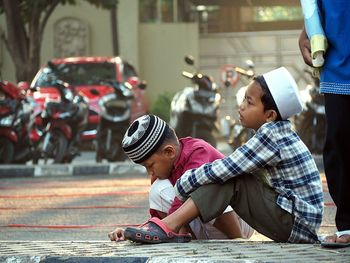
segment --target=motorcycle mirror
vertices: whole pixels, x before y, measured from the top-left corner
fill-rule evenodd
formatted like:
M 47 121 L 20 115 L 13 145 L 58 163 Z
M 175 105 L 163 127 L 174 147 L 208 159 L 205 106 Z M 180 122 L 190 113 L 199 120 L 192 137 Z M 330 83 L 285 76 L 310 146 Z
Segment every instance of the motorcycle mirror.
M 185 55 L 185 59 L 184 57 L 186 63 L 189 65 L 194 65 L 194 57 L 190 55 L 186 56 Z
M 57 67 L 52 61 L 48 61 L 47 64 L 47 65 L 51 70 L 56 71 L 57 71 Z
M 29 88 L 29 83 L 25 81 L 22 81 L 18 82 L 17 86 L 22 90 L 27 91 Z
M 224 82 L 225 87 L 227 88 L 231 86 L 231 82 L 227 80 Z
M 245 62 L 246 66 L 251 69 L 255 67 L 253 66 L 255 66 L 253 61 L 249 59 L 248 58 Z
M 147 82 L 145 80 L 141 81 L 141 82 L 138 86 L 139 88 L 143 90 L 146 89 L 147 85 Z
M 29 90 L 32 92 L 36 92 L 38 89 L 35 85 L 34 87 L 30 87 Z

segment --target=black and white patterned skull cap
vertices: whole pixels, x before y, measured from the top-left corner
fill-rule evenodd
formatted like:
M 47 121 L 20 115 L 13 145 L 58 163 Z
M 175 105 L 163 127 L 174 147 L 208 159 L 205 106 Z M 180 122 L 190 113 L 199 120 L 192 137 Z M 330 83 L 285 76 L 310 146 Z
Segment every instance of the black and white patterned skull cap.
M 161 145 L 163 143 L 169 128 L 168 124 L 164 121 L 158 117 L 154 115 L 145 115 L 140 117 L 133 122 L 126 132 L 122 141 L 122 147 L 124 151 L 133 162 L 137 163 L 141 163 L 147 160 L 152 154 L 156 152 Z

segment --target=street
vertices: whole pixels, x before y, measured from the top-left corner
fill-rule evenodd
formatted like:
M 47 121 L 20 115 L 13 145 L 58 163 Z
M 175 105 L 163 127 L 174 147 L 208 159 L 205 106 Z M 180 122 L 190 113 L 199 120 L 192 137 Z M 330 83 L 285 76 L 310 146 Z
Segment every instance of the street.
M 0 240 L 108 240 L 107 233 L 119 226 L 133 225 L 143 223 L 148 217 L 148 197 L 149 179 L 145 176 L 135 176 L 131 174 L 127 176 L 106 176 L 102 175 L 90 176 L 80 176 L 25 178 L 0 178 Z

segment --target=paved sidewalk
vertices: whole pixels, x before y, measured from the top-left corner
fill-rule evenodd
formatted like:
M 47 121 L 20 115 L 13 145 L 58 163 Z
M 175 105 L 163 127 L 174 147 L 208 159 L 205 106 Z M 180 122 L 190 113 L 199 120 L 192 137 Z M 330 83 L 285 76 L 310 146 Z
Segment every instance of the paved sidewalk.
M 246 241 L 224 241 L 216 240 L 214 241 L 193 241 L 189 243 L 181 244 L 171 244 L 143 245 L 132 243 L 128 241 L 124 242 L 88 241 L 28 241 L 0 241 L 0 262 L 115 262 L 147 262 L 151 263 L 158 262 L 213 262 L 217 263 L 222 262 L 342 262 L 346 263 L 350 262 L 350 248 L 338 249 L 324 249 L 318 244 L 285 244 L 270 242 Z

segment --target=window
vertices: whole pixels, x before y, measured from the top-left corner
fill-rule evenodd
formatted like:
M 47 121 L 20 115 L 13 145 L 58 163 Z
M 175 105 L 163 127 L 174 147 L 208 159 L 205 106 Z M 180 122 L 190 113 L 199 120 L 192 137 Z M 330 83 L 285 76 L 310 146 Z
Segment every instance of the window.
M 257 1 L 239 0 L 220 0 L 216 1 L 206 0 L 140 0 L 140 23 L 165 23 L 188 22 L 198 22 L 200 31 L 202 33 L 236 32 L 253 31 L 300 29 L 303 22 L 303 18 L 299 0 L 261 0 Z
M 194 17 L 191 9 L 195 6 L 188 0 L 139 0 L 139 18 L 141 23 L 165 23 L 188 22 L 194 22 Z

